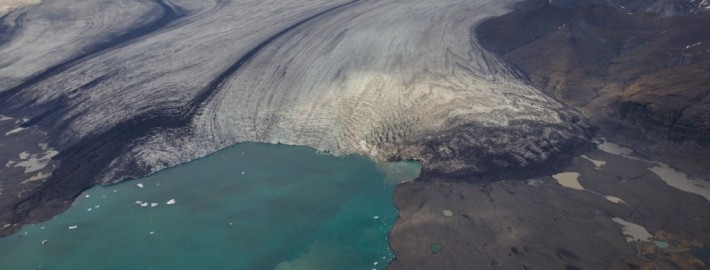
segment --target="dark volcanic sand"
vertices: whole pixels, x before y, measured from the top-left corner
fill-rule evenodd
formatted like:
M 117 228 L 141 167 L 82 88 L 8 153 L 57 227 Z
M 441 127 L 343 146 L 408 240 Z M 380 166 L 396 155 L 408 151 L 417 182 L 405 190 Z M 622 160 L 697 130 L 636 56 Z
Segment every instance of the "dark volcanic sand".
M 673 263 L 684 269 L 709 269 L 710 261 L 702 262 L 687 252 L 689 247 L 698 255 L 703 245 L 707 251 L 710 244 L 710 202 L 698 195 L 681 191 L 669 186 L 646 168 L 653 167 L 648 163 L 629 159 L 595 149 L 585 155 L 591 158 L 608 162 L 598 170 L 587 159 L 577 158 L 564 171 L 580 173 L 579 181 L 586 190 L 582 191 L 561 186 L 551 177 L 541 177 L 537 186 L 531 185 L 529 181 L 507 181 L 483 184 L 453 183 L 439 180 L 410 182 L 399 186 L 395 194 L 395 204 L 400 211 L 399 218 L 390 234 L 390 241 L 397 258 L 388 269 L 653 269 L 652 261 L 661 269 L 678 269 L 670 267 Z M 644 227 L 652 234 L 671 243 L 671 247 L 663 251 L 648 243 L 641 242 L 639 246 L 644 252 L 643 259 L 637 256 L 637 243 L 626 241 L 620 225 L 611 220 L 615 216 Z M 605 199 L 603 195 L 617 196 L 628 204 L 613 203 Z M 441 244 L 444 248 L 435 255 L 432 251 L 433 244 Z M 442 212 L 448 208 L 454 215 L 447 218 Z

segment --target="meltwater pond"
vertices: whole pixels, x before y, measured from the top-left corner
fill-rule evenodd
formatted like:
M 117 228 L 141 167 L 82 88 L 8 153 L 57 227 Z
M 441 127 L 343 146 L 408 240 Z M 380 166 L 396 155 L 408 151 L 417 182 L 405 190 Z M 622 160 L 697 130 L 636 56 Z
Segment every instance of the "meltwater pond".
M 19 233 L 0 240 L 0 263 L 3 269 L 257 269 L 383 269 L 393 256 L 389 247 L 387 236 L 397 216 L 392 200 L 395 186 L 382 167 L 363 157 L 337 157 L 317 153 L 312 148 L 278 145 L 245 143 L 224 150 L 207 157 L 144 178 L 106 187 L 95 187 L 84 192 L 69 210 L 44 223 L 25 226 Z M 410 170 L 418 172 L 419 167 L 403 162 L 396 170 Z

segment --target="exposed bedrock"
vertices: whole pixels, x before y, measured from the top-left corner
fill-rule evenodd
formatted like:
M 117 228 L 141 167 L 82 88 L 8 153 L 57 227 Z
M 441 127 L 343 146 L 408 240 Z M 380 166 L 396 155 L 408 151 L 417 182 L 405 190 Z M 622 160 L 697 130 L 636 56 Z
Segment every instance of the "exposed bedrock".
M 523 171 L 533 174 L 556 168 L 570 153 L 586 144 L 589 130 L 577 113 L 529 85 L 521 74 L 481 47 L 472 31 L 481 20 L 509 12 L 516 1 L 458 0 L 434 1 L 251 1 L 234 2 L 224 1 L 118 2 L 134 9 L 118 24 L 106 23 L 108 29 L 94 29 L 93 24 L 83 23 L 58 35 L 69 38 L 42 42 L 53 46 L 40 46 L 28 36 L 53 26 L 20 19 L 10 39 L 0 47 L 0 53 L 19 59 L 0 66 L 0 113 L 16 118 L 27 117 L 23 126 L 38 126 L 48 133 L 60 164 L 48 179 L 13 202 L 1 204 L 2 223 L 9 224 L 40 220 L 66 207 L 80 191 L 96 183 L 110 183 L 141 176 L 206 155 L 239 142 L 250 141 L 306 145 L 338 155 L 361 154 L 380 160 L 415 159 L 424 162 L 424 173 L 437 178 L 490 180 L 505 177 L 521 177 Z M 17 72 L 29 56 L 27 50 L 60 58 L 42 57 L 32 60 L 33 69 Z M 24 10 L 27 15 L 52 13 L 56 10 L 48 3 Z M 54 4 L 84 11 L 88 9 L 70 0 L 54 0 Z M 112 1 L 94 12 L 111 12 Z
M 681 16 L 665 17 L 649 13 L 632 13 L 617 6 L 597 5 L 555 6 L 546 1 L 527 1 L 528 5 L 514 12 L 488 20 L 477 28 L 478 37 L 485 48 L 495 52 L 526 73 L 532 82 L 546 92 L 579 109 L 608 136 L 665 159 L 673 158 L 668 163 L 698 175 L 707 175 L 710 164 L 710 95 L 710 25 L 710 18 L 698 16 Z M 671 4 L 677 2 L 678 7 L 694 4 L 707 11 L 707 4 L 699 1 L 656 1 Z
M 706 16 L 710 15 L 710 2 L 703 0 L 548 0 L 545 1 L 561 7 L 574 7 L 587 4 L 596 4 L 609 5 L 622 11 L 627 12 L 641 12 L 658 14 L 665 17 L 690 15 L 695 16 Z

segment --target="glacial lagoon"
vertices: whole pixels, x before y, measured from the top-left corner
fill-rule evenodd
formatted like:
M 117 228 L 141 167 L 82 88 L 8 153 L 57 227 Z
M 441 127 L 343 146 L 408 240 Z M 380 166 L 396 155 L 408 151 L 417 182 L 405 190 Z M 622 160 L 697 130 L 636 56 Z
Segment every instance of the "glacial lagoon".
M 244 143 L 221 151 L 207 157 L 139 179 L 124 182 L 118 185 L 95 187 L 84 192 L 69 210 L 44 223 L 27 225 L 18 233 L 0 240 L 0 261 L 3 269 L 301 269 L 383 269 L 393 257 L 387 237 L 397 215 L 392 199 L 398 176 L 410 180 L 419 173 L 418 163 L 405 162 L 383 166 L 363 157 L 354 156 L 338 157 L 317 153 L 313 148 L 279 145 Z

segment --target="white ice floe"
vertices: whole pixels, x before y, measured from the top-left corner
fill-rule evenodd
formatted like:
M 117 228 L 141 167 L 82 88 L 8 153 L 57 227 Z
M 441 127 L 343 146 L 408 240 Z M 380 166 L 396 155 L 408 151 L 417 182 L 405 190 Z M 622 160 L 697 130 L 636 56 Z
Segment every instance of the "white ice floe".
M 596 169 L 600 169 L 601 167 L 602 166 L 606 164 L 606 162 L 602 160 L 597 160 L 590 158 L 585 155 L 582 155 L 581 157 L 593 163 Z
M 154 202 L 150 204 L 150 207 L 153 208 L 158 206 L 160 204 L 156 202 Z
M 143 188 L 145 186 L 141 183 L 137 183 L 136 186 L 140 188 Z
M 69 226 L 68 229 L 71 230 L 76 229 L 79 227 L 76 225 L 72 225 L 74 226 Z
M 135 201 L 136 206 L 137 205 L 139 205 L 143 204 L 143 202 L 139 200 Z
M 176 203 L 175 199 L 171 199 L 165 203 L 168 205 L 172 205 Z
M 379 216 L 373 216 L 373 219 L 379 219 Z
M 611 219 L 617 223 L 623 225 L 622 232 L 626 237 L 627 242 L 640 241 L 644 241 L 649 242 L 652 236 L 644 227 L 637 224 L 626 221 L 618 217 L 615 217 Z
M 584 187 L 579 183 L 578 178 L 580 174 L 576 172 L 562 172 L 564 173 L 559 173 L 552 176 L 560 185 L 566 187 L 578 190 L 584 190 Z
M 148 205 L 148 203 L 146 202 L 142 203 L 139 205 L 142 207 L 147 207 Z

